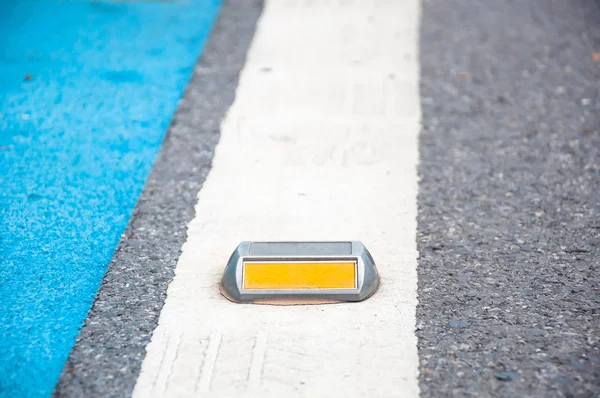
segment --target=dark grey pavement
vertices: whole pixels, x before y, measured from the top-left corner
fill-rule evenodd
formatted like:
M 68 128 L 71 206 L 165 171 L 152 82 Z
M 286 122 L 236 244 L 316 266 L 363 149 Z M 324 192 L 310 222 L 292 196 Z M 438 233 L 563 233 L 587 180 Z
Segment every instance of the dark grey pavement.
M 600 2 L 596 0 L 424 0 L 421 45 L 423 128 L 421 146 L 418 246 L 420 251 L 418 326 L 422 397 L 485 397 L 600 397 L 600 64 L 592 53 L 600 51 Z
M 54 393 L 55 397 L 127 397 L 131 395 L 145 355 L 145 348 L 156 325 L 181 247 L 185 240 L 187 223 L 193 218 L 197 194 L 209 171 L 214 149 L 219 137 L 220 122 L 233 100 L 238 80 L 263 2 L 256 0 L 225 0 L 221 11 L 169 130 L 126 231 L 122 237 L 92 308 L 71 353 Z

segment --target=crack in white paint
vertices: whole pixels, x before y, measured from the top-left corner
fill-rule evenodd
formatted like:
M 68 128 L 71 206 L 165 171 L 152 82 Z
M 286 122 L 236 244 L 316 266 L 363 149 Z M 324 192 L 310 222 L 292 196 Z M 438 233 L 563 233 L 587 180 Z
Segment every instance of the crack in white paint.
M 205 353 L 203 364 L 196 388 L 194 390 L 201 392 L 209 392 L 214 372 L 215 364 L 218 356 L 219 350 L 221 343 L 221 334 L 216 333 L 211 336 L 209 340 L 209 344 Z
M 255 344 L 253 348 L 251 365 L 249 371 L 248 379 L 249 385 L 249 390 L 255 391 L 259 391 L 261 380 L 263 373 L 263 364 L 265 359 L 265 355 L 267 344 L 268 339 L 266 333 L 260 333 L 255 340 Z
M 419 109 L 418 29 L 420 5 L 419 0 L 268 0 L 241 75 L 235 101 L 221 126 L 221 137 L 209 175 L 199 195 L 195 219 L 188 225 L 188 234 L 171 285 L 134 391 L 134 397 L 373 397 L 418 397 L 418 356 L 414 332 L 417 282 L 416 215 Z M 381 287 L 373 297 L 361 303 L 287 307 L 232 304 L 219 294 L 218 283 L 230 254 L 241 240 L 362 240 L 373 255 L 381 277 Z M 178 351 L 172 344 L 180 338 Z

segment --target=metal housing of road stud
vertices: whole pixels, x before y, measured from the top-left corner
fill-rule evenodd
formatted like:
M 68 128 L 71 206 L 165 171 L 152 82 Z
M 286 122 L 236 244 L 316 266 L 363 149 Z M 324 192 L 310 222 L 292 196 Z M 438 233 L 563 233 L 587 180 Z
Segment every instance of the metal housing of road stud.
M 239 244 L 232 254 L 225 269 L 220 287 L 223 295 L 235 302 L 252 302 L 300 304 L 305 303 L 350 302 L 361 301 L 369 297 L 377 290 L 379 283 L 379 276 L 372 256 L 360 241 L 334 242 L 254 242 L 244 241 Z

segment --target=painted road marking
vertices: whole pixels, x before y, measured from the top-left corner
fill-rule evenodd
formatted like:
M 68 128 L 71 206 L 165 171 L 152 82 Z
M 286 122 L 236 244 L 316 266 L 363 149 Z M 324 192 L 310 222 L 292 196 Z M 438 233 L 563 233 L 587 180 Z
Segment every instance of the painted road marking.
M 414 332 L 417 278 L 416 222 L 417 168 L 417 141 L 420 121 L 417 42 L 420 4 L 417 0 L 395 2 L 371 0 L 313 2 L 276 0 L 267 3 L 241 76 L 235 101 L 222 124 L 222 134 L 211 171 L 199 195 L 195 219 L 189 224 L 188 236 L 147 354 L 134 393 L 134 397 L 167 396 L 261 397 L 332 396 L 406 397 L 418 395 L 418 357 Z M 274 241 L 361 239 L 376 259 L 382 283 L 377 294 L 362 303 L 288 307 L 233 304 L 221 296 L 217 287 L 232 247 L 247 239 Z
M 219 0 L 166 3 L 62 1 L 26 2 L 7 0 L 0 2 L 0 373 L 0 396 L 33 397 L 50 395 L 87 313 L 161 144 L 165 132 L 219 7 Z

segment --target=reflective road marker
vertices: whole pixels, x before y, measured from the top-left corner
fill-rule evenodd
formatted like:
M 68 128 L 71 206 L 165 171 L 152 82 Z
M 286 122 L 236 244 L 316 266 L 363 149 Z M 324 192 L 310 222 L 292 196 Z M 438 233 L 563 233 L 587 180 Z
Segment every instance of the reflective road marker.
M 195 219 L 189 224 L 188 233 L 157 327 L 152 337 L 133 396 L 137 397 L 372 397 L 416 397 L 418 364 L 415 330 L 417 252 L 416 248 L 417 142 L 420 119 L 417 53 L 419 10 L 418 0 L 290 1 L 267 1 L 241 76 L 235 100 L 222 124 L 221 137 L 209 175 L 199 195 Z M 221 295 L 218 288 L 228 256 L 240 241 L 321 241 L 361 239 L 375 259 L 381 282 L 375 295 L 359 303 L 287 306 L 243 305 L 232 303 Z
M 313 289 L 356 289 L 357 285 L 356 276 L 356 261 L 322 262 L 298 261 L 280 262 L 260 262 L 244 261 L 243 276 L 243 286 L 246 290 L 259 291 L 272 289 L 284 291 L 298 289 L 308 290 Z
M 233 301 L 240 302 L 270 302 L 283 304 L 282 299 L 288 304 L 319 300 L 328 302 L 361 301 L 372 295 L 378 287 L 379 279 L 372 256 L 361 242 L 242 242 L 232 254 L 225 270 L 221 285 L 223 295 Z

